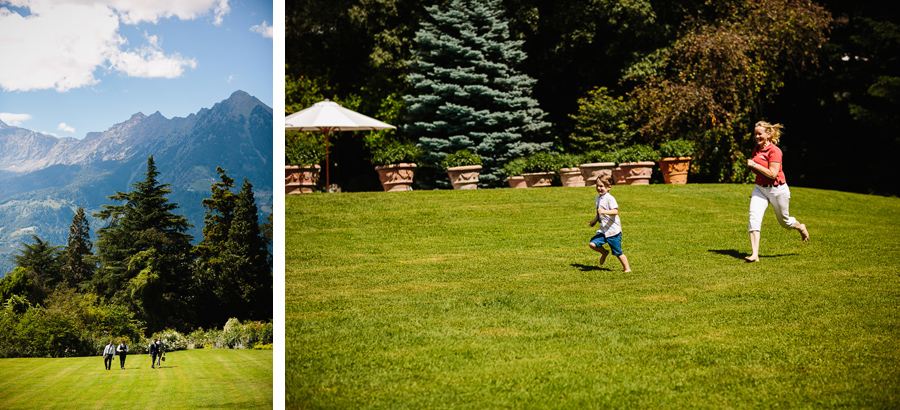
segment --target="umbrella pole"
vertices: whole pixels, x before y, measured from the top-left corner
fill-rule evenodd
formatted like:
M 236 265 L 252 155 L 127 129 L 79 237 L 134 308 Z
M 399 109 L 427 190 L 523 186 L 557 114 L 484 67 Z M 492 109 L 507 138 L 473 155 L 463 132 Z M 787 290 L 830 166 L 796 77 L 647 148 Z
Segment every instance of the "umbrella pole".
M 326 193 L 330 186 L 330 170 L 329 151 L 328 138 L 330 133 L 330 129 L 325 129 L 325 137 L 326 159 Z

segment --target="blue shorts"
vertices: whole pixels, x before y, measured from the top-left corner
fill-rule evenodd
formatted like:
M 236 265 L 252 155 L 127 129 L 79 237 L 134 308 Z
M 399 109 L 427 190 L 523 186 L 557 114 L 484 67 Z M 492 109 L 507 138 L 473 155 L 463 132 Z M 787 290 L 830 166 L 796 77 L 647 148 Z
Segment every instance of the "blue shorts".
M 614 256 L 618 256 L 623 255 L 622 246 L 622 232 L 614 236 L 606 238 L 603 233 L 597 233 L 591 238 L 590 243 L 594 243 L 597 247 L 601 247 L 605 244 L 609 244 L 611 251 Z

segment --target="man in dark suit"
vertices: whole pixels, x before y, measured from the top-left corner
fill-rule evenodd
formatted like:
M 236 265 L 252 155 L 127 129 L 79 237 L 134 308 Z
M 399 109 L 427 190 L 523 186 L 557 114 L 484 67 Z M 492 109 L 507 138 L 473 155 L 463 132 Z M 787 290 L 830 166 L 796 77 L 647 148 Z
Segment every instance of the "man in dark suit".
M 158 340 L 160 339 L 154 339 L 154 341 L 150 343 L 149 348 L 149 353 L 151 357 L 151 368 L 155 368 L 156 360 L 157 362 L 157 357 L 159 354 L 159 349 Z

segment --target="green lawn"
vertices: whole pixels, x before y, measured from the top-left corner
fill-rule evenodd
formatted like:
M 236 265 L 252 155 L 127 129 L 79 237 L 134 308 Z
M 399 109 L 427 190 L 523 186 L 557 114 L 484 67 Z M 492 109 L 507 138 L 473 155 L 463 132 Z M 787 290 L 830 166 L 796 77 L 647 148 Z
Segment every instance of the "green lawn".
M 168 352 L 162 368 L 151 370 L 149 355 L 135 355 L 127 357 L 125 370 L 120 369 L 118 357 L 114 358 L 112 370 L 105 369 L 102 357 L 0 359 L 0 409 L 196 409 L 229 408 L 249 409 L 273 407 L 273 351 L 206 349 Z
M 595 193 L 593 187 L 292 195 L 286 199 L 286 335 L 285 392 L 287 408 L 569 408 L 697 408 L 720 409 L 788 408 L 899 408 L 900 398 L 900 199 L 792 187 L 791 213 L 810 228 L 811 242 L 803 244 L 797 232 L 780 229 L 769 209 L 763 226 L 760 263 L 748 264 L 741 259 L 750 252 L 746 221 L 751 185 L 615 186 L 612 191 L 619 203 L 624 232 L 624 249 L 634 271 L 626 275 L 615 258 L 598 267 L 599 255 L 587 248 Z

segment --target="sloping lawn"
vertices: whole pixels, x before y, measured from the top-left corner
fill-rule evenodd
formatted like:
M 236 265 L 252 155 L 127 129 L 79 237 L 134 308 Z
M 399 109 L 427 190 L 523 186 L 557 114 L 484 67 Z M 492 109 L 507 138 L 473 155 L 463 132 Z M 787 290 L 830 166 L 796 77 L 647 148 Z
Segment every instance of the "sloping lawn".
M 286 407 L 295 408 L 419 409 L 424 408 L 696 408 L 705 409 L 812 408 L 899 408 L 900 398 L 900 199 L 792 187 L 791 213 L 808 226 L 812 241 L 802 244 L 799 233 L 779 228 L 770 208 L 763 225 L 760 263 L 747 264 L 742 257 L 750 253 L 746 222 L 751 185 L 615 186 L 611 192 L 619 201 L 624 233 L 624 249 L 634 271 L 625 275 L 615 257 L 598 266 L 599 254 L 588 249 L 594 194 L 593 187 L 293 195 L 286 198 Z
M 112 369 L 106 371 L 102 357 L 0 359 L 0 409 L 214 409 L 223 408 L 256 409 L 273 407 L 273 351 L 207 349 L 167 352 L 162 368 L 151 369 L 148 355 L 135 355 L 127 357 L 124 371 L 120 369 L 118 357 L 114 358 Z

